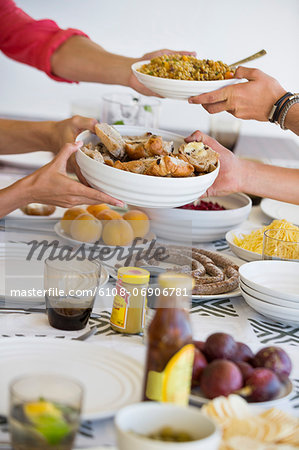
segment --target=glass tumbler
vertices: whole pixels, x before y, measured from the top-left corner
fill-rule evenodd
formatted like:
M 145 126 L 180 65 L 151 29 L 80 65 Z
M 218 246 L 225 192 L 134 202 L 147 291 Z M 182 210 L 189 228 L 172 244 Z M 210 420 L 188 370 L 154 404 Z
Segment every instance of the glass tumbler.
M 102 121 L 112 125 L 131 125 L 155 128 L 158 128 L 161 103 L 158 99 L 149 97 L 143 97 L 135 95 L 120 93 L 111 93 L 104 96 L 103 97 Z
M 96 262 L 91 261 L 87 259 L 66 261 L 67 260 L 52 260 L 49 258 L 45 261 L 44 276 L 44 285 L 48 318 L 50 325 L 56 328 L 64 330 L 78 330 L 82 329 L 87 325 L 93 306 L 97 291 L 100 275 L 101 266 Z
M 210 126 L 209 135 L 218 141 L 222 145 L 232 151 L 235 149 L 239 136 L 240 129 L 241 125 L 241 120 L 236 118 L 228 113 L 226 112 L 221 112 L 211 116 L 210 122 Z
M 299 261 L 299 231 L 291 229 L 271 229 L 264 232 L 263 241 L 263 249 L 262 258 L 266 260 L 278 260 Z
M 83 388 L 79 383 L 71 378 L 52 374 L 25 376 L 13 381 L 10 386 L 10 399 L 9 420 L 12 446 L 14 450 L 71 450 L 80 421 L 80 417 L 83 393 Z

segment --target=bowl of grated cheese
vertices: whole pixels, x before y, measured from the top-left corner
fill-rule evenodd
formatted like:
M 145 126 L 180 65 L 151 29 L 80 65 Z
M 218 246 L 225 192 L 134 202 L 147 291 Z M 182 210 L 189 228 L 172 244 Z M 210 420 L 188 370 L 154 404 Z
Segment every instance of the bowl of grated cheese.
M 270 225 L 259 228 L 255 227 L 244 229 L 238 229 L 232 230 L 226 233 L 226 239 L 233 253 L 234 253 L 240 258 L 246 261 L 254 261 L 262 259 L 263 243 L 264 232 L 268 230 L 276 229 L 280 231 L 287 230 L 294 230 L 294 239 L 299 229 L 299 227 L 283 219 L 284 220 L 273 220 Z M 292 255 L 290 255 L 290 260 L 292 259 Z

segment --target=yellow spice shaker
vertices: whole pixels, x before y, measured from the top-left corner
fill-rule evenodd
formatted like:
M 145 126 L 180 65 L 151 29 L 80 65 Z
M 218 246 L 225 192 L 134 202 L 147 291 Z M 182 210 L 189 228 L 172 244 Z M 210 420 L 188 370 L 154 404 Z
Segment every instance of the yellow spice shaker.
M 144 269 L 136 267 L 123 267 L 118 270 L 118 279 L 116 285 L 116 294 L 114 298 L 113 307 L 110 320 L 111 328 L 116 331 L 129 334 L 137 334 L 143 332 L 144 327 L 146 304 L 146 296 L 150 273 Z

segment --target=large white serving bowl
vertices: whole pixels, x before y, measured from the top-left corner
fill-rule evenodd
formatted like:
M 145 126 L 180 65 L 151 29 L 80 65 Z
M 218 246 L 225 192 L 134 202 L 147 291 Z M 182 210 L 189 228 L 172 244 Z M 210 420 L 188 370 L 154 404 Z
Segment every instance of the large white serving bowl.
M 154 92 L 166 98 L 185 100 L 192 96 L 212 91 L 234 84 L 243 82 L 246 80 L 233 78 L 225 80 L 201 81 L 180 80 L 163 78 L 141 73 L 138 70 L 142 65 L 150 63 L 149 59 L 148 61 L 141 61 L 134 63 L 131 67 L 134 74 L 141 83 Z
M 205 193 L 208 188 L 213 184 L 219 172 L 220 162 L 217 168 L 212 172 L 201 176 L 181 178 L 170 178 L 150 176 L 131 173 L 111 167 L 94 160 L 89 157 L 82 151 L 78 150 L 76 154 L 76 159 L 81 171 L 83 175 L 91 186 L 131 205 L 152 208 L 164 208 L 180 206 L 192 202 Z M 178 148 L 184 141 L 183 136 L 166 131 L 155 129 L 131 126 L 114 126 L 123 135 L 132 136 L 141 135 L 148 132 L 162 136 L 163 139 L 174 142 L 175 148 Z M 101 140 L 89 131 L 85 131 L 77 136 L 76 141 L 81 140 L 85 144 L 91 143 L 96 144 Z
M 234 237 L 236 236 L 240 238 L 243 235 L 251 234 L 250 233 L 254 230 L 260 229 L 256 227 L 252 227 L 254 228 L 242 229 L 242 228 L 229 231 L 226 233 L 225 237 L 227 241 L 232 252 L 240 258 L 246 261 L 257 261 L 262 259 L 262 255 L 258 253 L 246 250 L 238 246 L 234 243 Z
M 175 208 L 157 209 L 145 208 L 141 208 L 148 216 L 151 221 L 151 228 L 157 236 L 165 239 L 185 242 L 208 242 L 223 238 L 227 231 L 239 225 L 246 220 L 251 210 L 252 204 L 251 199 L 245 194 L 238 193 L 220 197 L 209 197 L 208 201 L 216 202 L 227 209 L 226 210 L 214 211 L 191 210 Z
M 248 305 L 261 314 L 272 319 L 288 323 L 299 324 L 299 310 L 294 308 L 288 308 L 281 306 L 276 305 L 267 303 L 263 301 L 258 298 L 252 296 L 247 293 L 241 288 L 240 289 L 243 297 Z
M 276 297 L 272 295 L 268 295 L 264 293 L 258 291 L 248 286 L 240 279 L 240 288 L 246 293 L 258 299 L 267 303 L 287 308 L 290 308 L 299 310 L 299 298 L 297 302 L 288 300 L 285 299 L 280 297 Z
M 298 302 L 299 300 L 299 262 L 283 261 L 264 260 L 260 261 L 249 262 L 239 267 L 239 271 L 240 279 L 248 286 L 257 291 L 270 295 L 283 298 L 287 300 Z
M 117 414 L 115 420 L 118 444 L 119 450 L 193 450 L 217 450 L 221 440 L 221 435 L 217 425 L 197 408 L 180 406 L 169 403 L 143 402 L 121 409 Z M 165 442 L 148 438 L 146 436 L 159 431 L 166 426 L 176 431 L 183 431 L 188 433 L 197 440 L 186 442 Z

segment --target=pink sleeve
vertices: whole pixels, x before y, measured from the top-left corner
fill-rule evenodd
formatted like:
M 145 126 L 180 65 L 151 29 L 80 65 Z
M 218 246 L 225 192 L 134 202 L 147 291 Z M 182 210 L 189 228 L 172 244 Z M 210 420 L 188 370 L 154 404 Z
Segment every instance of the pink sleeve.
M 11 0 L 0 0 L 0 50 L 9 57 L 15 60 L 37 68 L 43 71 L 51 78 L 58 81 L 72 82 L 73 81 L 61 78 L 51 73 L 51 56 L 59 46 L 72 36 L 77 35 L 88 37 L 87 35 L 79 30 L 71 29 L 61 30 L 53 20 L 35 20 L 29 16 L 22 10 Z

